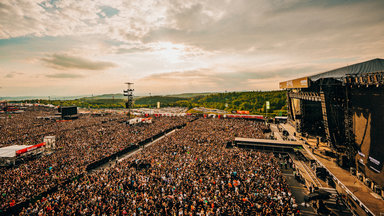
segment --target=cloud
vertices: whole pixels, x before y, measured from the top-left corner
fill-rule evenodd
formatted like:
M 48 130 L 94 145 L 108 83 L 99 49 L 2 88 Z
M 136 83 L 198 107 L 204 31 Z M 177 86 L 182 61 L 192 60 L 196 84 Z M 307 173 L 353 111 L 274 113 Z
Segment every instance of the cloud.
M 20 0 L 5 0 L 0 5 L 0 38 L 11 38 L 23 36 L 73 36 L 96 35 L 112 40 L 141 43 L 141 47 L 147 43 L 168 42 L 188 45 L 211 51 L 233 51 L 240 52 L 250 50 L 255 53 L 274 53 L 278 52 L 283 55 L 308 57 L 308 53 L 315 58 L 324 56 L 353 55 L 360 53 L 365 56 L 372 55 L 372 51 L 379 53 L 377 46 L 383 43 L 383 34 L 384 16 L 382 12 L 384 1 L 328 0 L 323 1 L 311 0 L 306 1 L 290 0 L 285 1 L 277 0 L 193 0 L 186 2 L 182 0 L 167 0 L 161 1 L 143 0 L 121 1 L 68 0 L 64 1 Z M 131 50 L 119 50 L 123 53 Z
M 114 63 L 110 62 L 98 61 L 94 61 L 83 58 L 82 57 L 72 56 L 64 54 L 54 54 L 50 56 L 45 58 L 40 59 L 44 62 L 50 67 L 58 69 L 75 69 L 96 70 L 103 70 L 118 66 Z
M 146 52 L 151 51 L 151 48 L 149 47 L 134 47 L 132 48 L 117 48 L 117 50 L 115 51 L 117 54 L 132 53 L 130 54 L 135 53 L 142 53 Z
M 192 92 L 215 91 L 225 91 L 260 90 L 262 89 L 267 90 L 278 89 L 278 82 L 275 80 L 284 80 L 299 76 L 304 76 L 309 73 L 319 71 L 319 68 L 304 65 L 296 67 L 279 68 L 271 69 L 259 70 L 247 68 L 227 68 L 223 70 L 212 68 L 208 68 L 186 71 L 178 71 L 154 74 L 145 77 L 137 81 L 136 87 L 140 92 L 140 89 L 148 89 L 154 93 L 163 94 L 177 92 Z
M 54 74 L 49 74 L 45 75 L 45 77 L 50 78 L 66 79 L 68 79 L 81 78 L 85 76 L 79 74 L 63 73 L 56 73 Z
M 347 48 L 354 51 L 353 53 L 359 52 L 361 46 L 372 50 L 377 48 L 369 41 L 382 41 L 384 29 L 379 26 L 384 26 L 384 15 L 380 12 L 384 8 L 384 4 L 378 1 L 368 2 L 356 2 L 340 4 L 320 4 L 315 1 L 310 1 L 302 6 L 298 1 L 240 1 L 226 5 L 226 10 L 219 19 L 204 23 L 199 22 L 196 28 L 188 22 L 181 22 L 185 18 L 176 16 L 172 10 L 168 16 L 178 17 L 176 27 L 167 25 L 152 30 L 142 39 L 146 42 L 169 40 L 178 43 L 183 43 L 200 47 L 207 50 L 242 51 L 252 48 L 254 53 L 277 53 L 288 55 L 308 56 L 308 54 L 317 56 L 332 55 L 337 56 L 346 54 L 345 50 L 337 49 L 340 47 Z M 193 15 L 187 19 L 196 21 L 206 16 L 205 8 L 195 7 Z M 177 13 L 188 14 L 190 9 L 187 8 Z M 370 11 L 369 15 L 365 11 Z
M 67 36 L 94 35 L 96 34 L 119 40 L 125 40 L 129 39 L 136 40 L 148 31 L 151 27 L 156 27 L 162 23 L 163 12 L 166 10 L 166 4 L 157 3 L 151 0 L 121 1 L 104 1 L 84 0 L 80 1 L 74 0 L 57 1 L 39 0 L 4 0 L 0 4 L 0 39 L 11 38 L 25 36 L 35 36 L 39 37 L 48 36 Z
M 132 0 L 128 1 L 76 0 L 55 1 L 49 0 L 0 0 L 0 68 L 6 70 L 0 75 L 6 83 L 7 78 L 17 78 L 23 85 L 34 84 L 36 89 L 49 78 L 64 79 L 58 84 L 73 89 L 77 85 L 82 86 L 82 76 L 89 78 L 87 73 L 105 70 L 105 73 L 99 73 L 88 80 L 90 85 L 105 84 L 106 80 L 116 82 L 123 77 L 142 77 L 140 87 L 149 89 L 160 86 L 155 90 L 172 92 L 183 91 L 205 91 L 248 89 L 276 89 L 279 81 L 324 71 L 378 57 L 382 59 L 384 44 L 384 0 L 365 1 L 351 0 L 220 0 Z M 27 72 L 23 77 L 7 73 L 14 70 Z M 38 62 L 25 61 L 38 58 Z M 62 70 L 50 72 L 51 68 Z M 72 72 L 80 70 L 81 74 Z
M 15 71 L 8 73 L 3 77 L 8 78 L 13 78 L 18 75 L 22 75 L 25 73 L 17 72 L 13 72 Z

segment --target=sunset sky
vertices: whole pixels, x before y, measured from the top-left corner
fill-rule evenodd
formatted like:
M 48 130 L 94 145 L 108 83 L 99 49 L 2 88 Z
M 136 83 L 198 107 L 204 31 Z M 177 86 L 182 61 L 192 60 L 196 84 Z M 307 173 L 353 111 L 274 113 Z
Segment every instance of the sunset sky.
M 175 0 L 39 0 L 0 0 L 0 97 L 9 96 L 56 96 L 114 93 L 119 93 L 127 86 L 123 83 L 129 81 L 135 83 L 136 95 L 183 93 L 184 92 L 215 92 L 249 90 L 270 90 L 278 88 L 278 82 L 293 78 L 309 75 L 375 58 L 384 58 L 384 1 L 323 0 Z

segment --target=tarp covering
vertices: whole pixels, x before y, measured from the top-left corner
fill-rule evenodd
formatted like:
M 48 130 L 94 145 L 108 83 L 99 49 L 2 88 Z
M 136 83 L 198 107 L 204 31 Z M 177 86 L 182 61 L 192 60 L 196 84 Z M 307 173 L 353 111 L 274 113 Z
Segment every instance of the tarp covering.
M 15 157 L 16 155 L 16 151 L 27 148 L 33 146 L 31 145 L 11 145 L 13 146 L 8 146 L 0 148 L 0 158 L 5 157 Z
M 347 75 L 356 75 L 373 72 L 384 71 L 384 59 L 382 59 L 376 58 L 378 59 L 373 59 L 365 62 L 359 63 L 344 67 L 325 72 L 311 76 L 308 78 L 313 81 L 317 81 L 319 79 L 328 78 L 341 79 Z

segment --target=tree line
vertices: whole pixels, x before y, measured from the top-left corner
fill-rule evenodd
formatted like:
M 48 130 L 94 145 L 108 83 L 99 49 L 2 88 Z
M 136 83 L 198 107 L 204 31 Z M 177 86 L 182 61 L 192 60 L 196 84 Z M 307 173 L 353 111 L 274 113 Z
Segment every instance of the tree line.
M 186 107 L 190 108 L 197 107 L 203 107 L 224 110 L 231 112 L 239 110 L 243 110 L 248 111 L 252 114 L 264 114 L 267 112 L 272 115 L 286 115 L 287 111 L 286 102 L 286 91 L 250 91 L 248 92 L 237 92 L 217 93 L 186 98 L 167 96 L 154 96 L 137 98 L 134 102 L 134 108 L 147 108 L 151 107 L 154 108 L 157 106 L 157 102 L 160 102 L 161 107 Z M 82 99 L 68 100 L 26 100 L 22 102 L 34 103 L 51 104 L 57 106 L 76 106 L 86 108 L 125 108 L 125 99 L 94 99 L 80 98 Z M 267 110 L 266 103 L 268 100 L 270 104 L 270 109 Z

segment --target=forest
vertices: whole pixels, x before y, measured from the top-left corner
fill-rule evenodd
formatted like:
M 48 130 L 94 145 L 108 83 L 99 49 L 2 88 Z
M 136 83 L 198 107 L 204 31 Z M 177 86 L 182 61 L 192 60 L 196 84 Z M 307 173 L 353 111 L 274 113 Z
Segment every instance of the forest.
M 243 110 L 250 111 L 250 114 L 265 114 L 266 112 L 270 113 L 273 115 L 286 115 L 287 110 L 286 105 L 286 91 L 269 91 L 265 92 L 257 91 L 259 92 L 254 91 L 250 92 L 238 92 L 218 93 L 205 96 L 200 96 L 194 97 L 188 100 L 177 101 L 175 105 L 178 106 L 193 108 L 191 107 L 202 107 L 218 109 L 223 110 L 230 112 L 239 110 Z M 270 109 L 267 111 L 266 108 L 266 102 L 269 101 L 270 105 Z
M 190 108 L 197 107 L 203 107 L 224 110 L 231 112 L 239 110 L 243 110 L 250 111 L 250 114 L 265 114 L 267 111 L 271 116 L 280 115 L 286 115 L 287 110 L 286 105 L 286 91 L 251 91 L 247 92 L 238 92 L 216 93 L 200 95 L 189 97 L 158 96 L 140 97 L 134 99 L 134 108 L 150 107 L 155 108 L 158 101 L 162 107 L 186 107 Z M 52 104 L 56 106 L 70 106 L 72 105 L 85 108 L 124 108 L 124 106 L 126 99 L 117 98 L 99 99 L 85 97 L 80 99 L 72 100 L 27 100 L 22 102 L 49 104 Z M 270 109 L 266 110 L 266 103 L 268 100 L 270 104 Z

